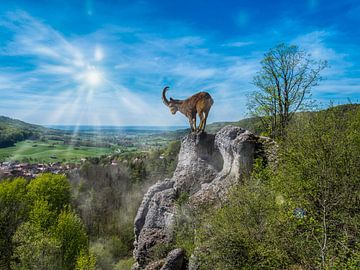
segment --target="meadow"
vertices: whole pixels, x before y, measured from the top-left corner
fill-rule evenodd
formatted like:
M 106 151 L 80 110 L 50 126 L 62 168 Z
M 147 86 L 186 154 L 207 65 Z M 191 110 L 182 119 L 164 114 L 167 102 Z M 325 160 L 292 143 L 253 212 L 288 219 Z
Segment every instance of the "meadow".
M 111 153 L 113 149 L 102 147 L 78 146 L 64 144 L 60 141 L 51 140 L 47 141 L 31 140 L 27 140 L 16 143 L 15 146 L 4 148 L 0 148 L 0 161 L 16 161 L 49 162 L 74 162 L 78 161 L 82 158 L 99 156 Z

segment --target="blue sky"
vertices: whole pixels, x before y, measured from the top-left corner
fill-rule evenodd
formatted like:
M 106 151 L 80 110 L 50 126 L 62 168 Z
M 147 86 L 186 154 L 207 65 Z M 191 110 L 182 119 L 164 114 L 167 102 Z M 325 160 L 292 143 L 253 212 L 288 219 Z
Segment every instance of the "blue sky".
M 360 2 L 355 0 L 331 1 L 310 0 L 306 1 L 238 1 L 219 0 L 187 1 L 97 1 L 93 0 L 77 1 L 10 1 L 2 0 L 0 6 L 0 114 L 40 124 L 155 125 L 187 125 L 187 120 L 181 115 L 172 116 L 161 100 L 161 90 L 166 85 L 172 87 L 168 94 L 176 98 L 184 98 L 200 90 L 206 90 L 214 97 L 215 103 L 209 117 L 209 122 L 238 120 L 246 116 L 247 95 L 255 89 L 251 82 L 253 77 L 259 69 L 261 58 L 268 49 L 282 42 L 294 44 L 307 51 L 316 59 L 328 60 L 330 67 L 323 71 L 324 81 L 313 90 L 313 96 L 320 104 L 352 102 L 360 102 Z

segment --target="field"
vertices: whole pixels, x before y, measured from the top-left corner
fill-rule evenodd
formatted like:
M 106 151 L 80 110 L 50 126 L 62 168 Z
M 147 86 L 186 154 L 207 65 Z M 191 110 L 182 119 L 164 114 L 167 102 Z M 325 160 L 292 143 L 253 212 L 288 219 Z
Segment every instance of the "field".
M 9 160 L 40 162 L 63 162 L 61 161 L 74 162 L 79 161 L 81 158 L 99 156 L 111 153 L 113 149 L 109 148 L 81 146 L 66 145 L 58 141 L 45 141 L 47 142 L 27 140 L 16 143 L 14 147 L 0 148 L 0 161 L 11 161 Z

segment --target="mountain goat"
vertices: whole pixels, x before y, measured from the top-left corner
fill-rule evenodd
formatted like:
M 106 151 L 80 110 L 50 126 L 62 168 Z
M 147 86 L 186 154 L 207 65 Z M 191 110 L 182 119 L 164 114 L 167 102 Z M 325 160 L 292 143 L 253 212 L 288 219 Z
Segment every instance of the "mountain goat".
M 212 98 L 209 93 L 205 92 L 200 92 L 184 100 L 178 100 L 170 98 L 170 101 L 166 97 L 166 93 L 170 87 L 166 86 L 163 90 L 162 95 L 162 99 L 165 105 L 168 106 L 172 114 L 175 114 L 178 110 L 188 118 L 191 129 L 191 131 L 205 131 L 206 122 L 210 109 L 214 102 Z M 200 121 L 198 128 L 196 126 L 196 114 L 198 114 Z

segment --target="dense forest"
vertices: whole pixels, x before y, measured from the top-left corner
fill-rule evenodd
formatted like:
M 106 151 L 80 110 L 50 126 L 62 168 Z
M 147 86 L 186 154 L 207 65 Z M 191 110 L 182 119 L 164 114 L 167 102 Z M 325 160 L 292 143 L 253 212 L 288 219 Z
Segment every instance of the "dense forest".
M 132 258 L 133 240 L 133 220 L 144 193 L 149 185 L 170 175 L 176 166 L 176 158 L 180 146 L 179 142 L 172 142 L 168 147 L 152 151 L 148 153 L 129 153 L 125 155 L 116 155 L 109 157 L 89 159 L 82 167 L 66 176 L 50 174 L 43 174 L 30 181 L 22 178 L 0 181 L 0 269 L 90 269 L 125 269 L 129 269 L 133 262 Z

